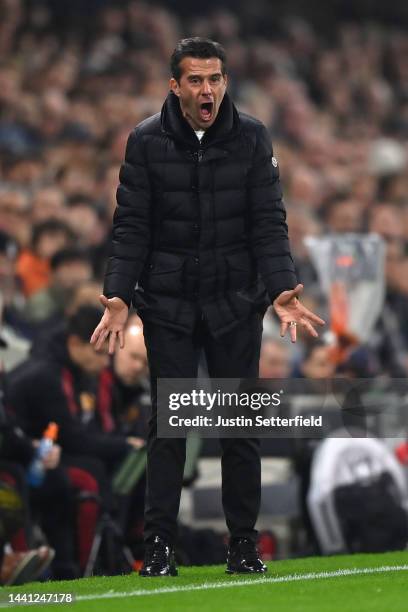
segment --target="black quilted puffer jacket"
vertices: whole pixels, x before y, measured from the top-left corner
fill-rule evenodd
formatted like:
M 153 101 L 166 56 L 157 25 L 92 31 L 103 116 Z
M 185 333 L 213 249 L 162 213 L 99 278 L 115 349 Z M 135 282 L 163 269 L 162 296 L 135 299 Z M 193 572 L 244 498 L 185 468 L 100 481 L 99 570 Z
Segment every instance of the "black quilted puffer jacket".
M 119 296 L 128 304 L 132 301 L 142 319 L 189 332 L 192 328 L 199 307 L 212 333 L 216 337 L 232 329 L 255 311 L 264 313 L 267 307 L 282 290 L 293 288 L 297 282 L 289 245 L 285 211 L 282 199 L 278 168 L 267 131 L 261 122 L 236 110 L 229 97 L 225 95 L 216 120 L 199 141 L 190 125 L 182 116 L 178 98 L 170 92 L 161 112 L 140 123 L 129 136 L 117 194 L 117 207 L 114 215 L 112 249 L 105 276 L 104 293 L 107 297 Z

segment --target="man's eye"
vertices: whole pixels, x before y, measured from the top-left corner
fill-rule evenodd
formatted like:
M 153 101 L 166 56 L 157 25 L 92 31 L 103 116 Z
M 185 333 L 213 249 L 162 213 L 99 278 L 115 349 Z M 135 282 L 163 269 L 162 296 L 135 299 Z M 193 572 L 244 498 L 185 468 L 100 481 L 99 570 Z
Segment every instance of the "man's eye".
M 216 82 L 220 81 L 220 76 L 216 75 L 218 76 L 214 76 L 210 79 L 214 82 Z

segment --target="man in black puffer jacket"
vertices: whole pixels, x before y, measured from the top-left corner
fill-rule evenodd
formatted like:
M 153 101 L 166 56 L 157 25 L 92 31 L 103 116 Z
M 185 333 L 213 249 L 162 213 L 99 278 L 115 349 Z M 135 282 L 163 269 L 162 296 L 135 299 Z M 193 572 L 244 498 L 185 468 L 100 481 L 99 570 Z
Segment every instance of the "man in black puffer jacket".
M 172 559 L 185 456 L 185 439 L 157 439 L 157 378 L 196 378 L 199 349 L 204 347 L 210 376 L 216 378 L 257 378 L 263 314 L 271 302 L 281 320 L 282 336 L 289 326 L 292 341 L 296 341 L 296 325 L 300 324 L 313 335 L 317 335 L 311 323 L 324 324 L 321 319 L 302 306 L 297 297 L 303 288 L 297 282 L 290 250 L 278 170 L 266 128 L 258 121 L 237 111 L 226 92 L 225 53 L 219 43 L 197 38 L 180 40 L 171 58 L 171 90 L 160 113 L 142 122 L 130 135 L 121 172 L 113 228 L 113 245 L 105 277 L 104 294 L 101 299 L 105 312 L 91 339 L 97 350 L 109 336 L 109 352 L 114 353 L 117 338 L 123 347 L 123 331 L 132 299 L 143 322 L 151 377 L 152 411 L 148 441 L 147 487 L 145 517 L 146 559 L 141 575 L 173 575 L 177 572 Z M 227 524 L 231 534 L 227 572 L 264 572 L 266 568 L 257 556 L 255 527 L 260 501 L 260 474 L 259 439 L 222 439 L 223 501 Z

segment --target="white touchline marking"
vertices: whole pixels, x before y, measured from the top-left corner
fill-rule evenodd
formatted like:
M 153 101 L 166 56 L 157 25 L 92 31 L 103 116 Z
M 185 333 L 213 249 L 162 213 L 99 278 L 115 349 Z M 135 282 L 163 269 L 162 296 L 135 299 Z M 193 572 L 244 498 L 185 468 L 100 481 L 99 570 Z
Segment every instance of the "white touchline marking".
M 391 572 L 408 571 L 408 565 L 399 565 L 395 566 L 385 566 L 362 568 L 340 569 L 332 571 L 314 572 L 302 574 L 294 574 L 248 579 L 237 581 L 224 581 L 181 586 L 163 587 L 154 590 L 140 589 L 126 592 L 122 592 L 110 590 L 104 593 L 81 595 L 75 597 L 75 602 L 93 600 L 123 598 L 162 594 L 195 591 L 211 589 L 226 588 L 254 585 L 316 580 L 359 575 Z M 15 603 L 11 604 L 0 602 L 0 608 L 15 606 Z M 31 603 L 26 603 L 23 605 L 29 605 L 36 606 L 39 604 Z M 3 598 L 8 596 L 3 594 Z
M 76 596 L 76 602 L 81 601 L 103 599 L 132 597 L 153 595 L 170 593 L 187 592 L 191 591 L 235 587 L 264 584 L 292 582 L 305 580 L 306 581 L 358 575 L 404 571 L 408 571 L 408 565 L 399 565 L 395 566 L 386 566 L 362 568 L 342 569 L 324 572 L 314 572 L 302 574 L 295 574 L 257 578 L 235 581 L 227 581 L 178 586 L 164 587 L 152 590 L 145 589 L 141 589 L 125 592 L 121 592 L 109 591 L 105 593 L 96 594 L 80 595 Z

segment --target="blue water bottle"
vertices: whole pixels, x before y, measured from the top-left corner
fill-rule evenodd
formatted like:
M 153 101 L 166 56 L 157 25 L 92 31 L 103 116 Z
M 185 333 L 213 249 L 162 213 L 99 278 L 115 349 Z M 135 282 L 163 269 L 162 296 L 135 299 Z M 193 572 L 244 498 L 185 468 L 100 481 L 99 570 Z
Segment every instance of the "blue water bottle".
M 57 438 L 58 432 L 58 425 L 54 422 L 50 422 L 45 431 L 37 449 L 34 457 L 28 468 L 27 475 L 28 484 L 34 487 L 40 487 L 45 477 L 45 468 L 43 462 L 44 457 L 48 454 Z

